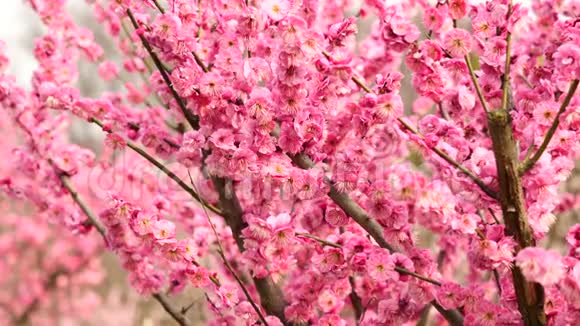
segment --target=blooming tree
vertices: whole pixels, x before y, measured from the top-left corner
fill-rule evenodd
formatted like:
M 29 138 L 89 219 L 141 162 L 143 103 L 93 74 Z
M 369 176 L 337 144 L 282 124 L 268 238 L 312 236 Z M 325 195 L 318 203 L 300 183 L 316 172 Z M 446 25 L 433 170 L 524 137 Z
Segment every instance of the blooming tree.
M 45 26 L 45 34 L 35 41 L 34 55 L 39 64 L 28 87 L 19 86 L 8 73 L 4 45 L 0 50 L 0 94 L 3 164 L 0 186 L 2 196 L 18 207 L 4 207 L 0 240 L 1 270 L 23 271 L 10 278 L 3 272 L 0 281 L 14 285 L 13 292 L 0 294 L 0 319 L 18 324 L 35 317 L 50 325 L 56 304 L 62 313 L 83 315 L 90 307 L 91 287 L 102 279 L 98 256 L 104 249 L 115 253 L 131 284 L 141 295 L 154 297 L 179 325 L 191 325 L 187 307 L 177 307 L 171 296 L 195 288 L 203 291 L 215 325 L 399 325 L 411 322 L 459 325 L 572 325 L 580 319 L 580 225 L 568 230 L 566 255 L 540 245 L 555 220 L 555 212 L 574 208 L 576 202 L 558 191 L 574 166 L 580 134 L 580 97 L 574 96 L 580 79 L 580 1 L 534 0 L 530 8 L 508 0 L 471 3 L 465 0 L 413 1 L 391 6 L 388 1 L 308 0 L 87 0 L 97 19 L 124 57 L 122 62 L 109 61 L 90 31 L 76 24 L 66 10 L 66 0 L 27 0 Z M 102 80 L 124 79 L 125 90 L 88 99 L 75 86 L 79 61 L 94 63 Z M 70 142 L 65 131 L 75 116 L 106 134 L 101 154 Z M 64 304 L 61 298 L 72 291 L 89 295 L 88 304 Z M 408 78 L 418 98 L 403 102 L 400 85 Z M 437 239 L 430 248 L 421 247 L 418 236 L 429 233 Z M 371 32 L 358 34 L 357 25 L 370 16 Z M 402 64 L 411 72 L 407 78 L 399 71 Z M 356 8 L 351 16 L 345 8 Z

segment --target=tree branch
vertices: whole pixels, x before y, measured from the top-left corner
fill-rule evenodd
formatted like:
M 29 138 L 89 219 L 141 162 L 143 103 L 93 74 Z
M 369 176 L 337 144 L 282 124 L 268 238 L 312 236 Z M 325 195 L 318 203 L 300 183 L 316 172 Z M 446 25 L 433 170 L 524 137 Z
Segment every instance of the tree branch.
M 481 88 L 478 82 L 477 77 L 475 74 L 471 60 L 468 53 L 464 58 L 465 61 L 468 68 L 469 72 L 471 78 L 475 89 L 481 104 L 483 108 L 486 113 L 490 111 L 489 110 L 486 102 Z
M 73 200 L 81 209 L 87 217 L 90 224 L 100 233 L 103 238 L 106 238 L 106 230 L 104 226 L 100 222 L 97 217 L 88 206 L 82 199 L 72 185 L 68 176 L 61 171 L 57 171 L 58 176 L 62 184 L 67 190 L 71 196 Z M 56 168 L 50 160 L 49 162 L 56 170 Z
M 563 101 L 556 116 L 545 137 L 542 143 L 538 149 L 535 153 L 531 158 L 527 159 L 519 166 L 518 171 L 520 176 L 524 174 L 532 168 L 540 158 L 547 148 L 557 129 L 559 125 L 561 116 L 565 111 L 567 107 L 570 103 L 577 89 L 579 84 L 579 80 L 577 79 L 572 81 L 566 96 Z
M 168 300 L 165 296 L 159 293 L 156 293 L 152 295 L 152 297 L 159 302 L 166 312 L 181 326 L 185 326 L 189 325 L 189 323 L 183 314 L 171 305 Z
M 195 191 L 190 187 L 174 173 L 170 170 L 162 163 L 149 154 L 139 146 L 130 140 L 126 140 L 127 146 L 144 158 L 159 169 L 170 178 L 176 182 L 181 188 L 191 195 L 194 199 L 207 208 L 211 211 L 219 215 L 223 214 L 221 210 L 206 201 Z M 90 118 L 89 121 L 94 123 L 100 126 L 105 132 L 112 133 L 108 129 L 107 131 L 102 122 L 94 118 Z
M 491 135 L 497 170 L 500 190 L 499 195 L 499 200 L 502 210 L 506 227 L 506 234 L 514 237 L 518 245 L 516 252 L 526 247 L 535 246 L 535 240 L 527 219 L 523 190 L 518 170 L 518 154 L 512 131 L 511 118 L 508 112 L 504 110 L 496 110 L 488 113 L 487 117 L 489 129 Z M 512 271 L 513 280 L 519 309 L 526 326 L 537 326 L 546 324 L 546 316 L 544 310 L 544 289 L 540 284 L 527 281 L 518 266 L 513 266 Z
M 232 231 L 232 234 L 240 251 L 244 253 L 245 249 L 241 232 L 248 225 L 243 220 L 243 211 L 236 194 L 231 180 L 215 176 L 213 176 L 212 180 L 219 194 L 219 202 L 226 222 Z M 253 277 L 253 281 L 260 296 L 261 304 L 268 314 L 277 316 L 282 322 L 286 324 L 286 319 L 284 314 L 284 310 L 286 306 L 282 291 L 273 281 L 270 276 L 263 278 Z
M 361 299 L 356 292 L 355 285 L 354 277 L 350 275 L 349 280 L 349 282 L 351 286 L 351 292 L 349 295 L 353 308 L 355 314 L 356 324 L 358 325 L 362 316 L 364 310 Z
M 482 180 L 471 171 L 452 158 L 447 154 L 440 149 L 436 147 L 431 147 L 431 150 L 444 160 L 456 168 L 468 177 L 477 184 L 482 191 L 492 198 L 497 199 L 497 193 L 489 188 Z M 401 117 L 397 120 L 407 129 L 416 135 L 420 135 L 418 131 L 416 130 L 405 121 Z
M 190 125 L 194 130 L 198 130 L 200 126 L 199 125 L 199 117 L 193 114 L 186 106 L 185 102 L 179 95 L 173 86 L 170 77 L 167 72 L 161 61 L 145 37 L 140 33 L 138 33 L 139 39 L 140 37 L 142 43 L 146 50 L 149 54 L 162 77 L 169 90 L 179 107 L 182 113 Z M 132 24 L 136 30 L 139 29 L 139 25 L 133 14 L 130 9 L 127 9 L 127 14 L 130 19 Z
M 447 310 L 434 300 L 430 302 L 442 316 L 448 321 L 450 325 L 455 326 L 463 326 L 464 322 L 464 318 L 463 316 L 459 311 L 455 310 Z
M 342 246 L 336 243 L 334 243 L 316 236 L 306 233 L 304 233 L 296 232 L 295 235 L 301 237 L 303 237 L 315 240 L 316 241 L 323 245 L 332 247 L 337 248 L 342 248 Z
M 72 185 L 68 176 L 59 171 L 58 176 L 61 181 L 63 185 L 69 192 L 74 201 L 81 207 L 83 211 L 86 215 L 90 223 L 98 230 L 102 237 L 106 243 L 106 230 L 98 220 L 96 216 L 88 206 L 82 199 Z M 171 306 L 166 298 L 162 294 L 156 293 L 151 296 L 158 301 L 162 306 L 175 320 L 180 326 L 188 326 L 190 325 L 184 315 L 179 313 L 176 309 Z
M 504 73 L 502 77 L 502 102 L 501 106 L 502 110 L 507 111 L 508 109 L 508 95 L 510 87 L 510 83 L 509 80 L 510 76 L 511 54 L 511 33 L 507 29 L 506 42 L 506 56 L 505 60 Z M 510 0 L 508 4 L 508 10 L 506 20 L 507 22 L 512 13 L 512 7 L 513 5 L 511 0 Z

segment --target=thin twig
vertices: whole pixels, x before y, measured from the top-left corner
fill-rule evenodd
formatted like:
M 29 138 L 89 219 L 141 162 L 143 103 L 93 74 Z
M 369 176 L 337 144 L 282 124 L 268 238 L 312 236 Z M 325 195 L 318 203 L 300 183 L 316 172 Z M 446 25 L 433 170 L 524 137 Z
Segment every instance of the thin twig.
M 510 86 L 509 78 L 510 78 L 511 53 L 511 33 L 507 29 L 506 42 L 506 54 L 504 72 L 502 80 L 502 102 L 501 106 L 502 110 L 508 110 L 508 94 Z M 508 10 L 507 14 L 506 21 L 509 21 L 509 17 L 511 16 L 512 12 L 512 7 L 513 5 L 511 0 L 510 0 L 508 4 Z
M 176 182 L 179 186 L 193 197 L 197 201 L 203 206 L 201 207 L 207 207 L 211 211 L 219 215 L 222 215 L 222 211 L 218 208 L 204 200 L 199 194 L 190 187 L 183 181 L 174 173 L 170 170 L 162 163 L 149 154 L 144 150 L 136 144 L 129 140 L 126 140 L 127 146 L 140 155 L 163 172 L 170 178 Z M 102 122 L 92 117 L 89 121 L 94 123 L 98 125 L 107 132 L 111 133 L 111 131 L 105 130 Z
M 194 51 L 192 51 L 192 55 L 193 55 L 195 60 L 198 65 L 205 73 L 209 72 L 209 67 L 204 64 L 200 56 Z
M 199 130 L 199 117 L 193 114 L 186 106 L 185 102 L 179 95 L 173 86 L 170 77 L 163 64 L 151 46 L 148 41 L 143 35 L 139 33 L 138 35 L 142 43 L 146 50 L 149 54 L 162 77 L 162 78 L 169 89 L 172 96 L 175 100 L 185 118 L 194 130 Z M 130 9 L 127 9 L 127 14 L 136 30 L 139 29 L 139 25 L 132 12 Z
M 493 269 L 493 271 L 492 271 L 498 291 L 499 296 L 501 299 L 502 293 L 502 287 L 500 279 L 500 277 L 499 273 L 497 269 Z
M 304 237 L 307 238 L 312 239 L 317 241 L 323 245 L 332 247 L 337 248 L 342 248 L 342 246 L 338 244 L 334 243 L 318 237 L 307 233 L 295 232 L 296 236 Z
M 159 302 L 166 312 L 181 326 L 185 326 L 189 325 L 189 323 L 184 315 L 174 308 L 169 302 L 167 298 L 163 295 L 159 293 L 156 293 L 152 295 L 152 297 Z
M 162 7 L 158 1 L 159 0 L 153 0 L 153 2 L 157 9 L 163 14 L 165 13 L 165 11 L 163 7 Z
M 88 206 L 82 199 L 72 185 L 70 179 L 66 174 L 61 171 L 57 171 L 57 174 L 63 186 L 66 188 L 73 200 L 81 209 L 87 217 L 91 225 L 100 233 L 103 238 L 106 238 L 106 230 L 104 226 L 100 222 L 97 217 Z M 48 162 L 52 165 L 51 161 Z
M 468 177 L 477 184 L 482 191 L 492 198 L 497 199 L 497 193 L 492 190 L 477 176 L 471 171 L 452 158 L 447 154 L 440 149 L 436 147 L 431 147 L 431 150 L 444 160 L 456 168 Z M 402 118 L 399 118 L 398 121 L 407 129 L 416 135 L 420 135 L 418 131 L 416 130 Z
M 445 120 L 449 121 L 451 119 L 448 112 L 447 112 L 440 101 L 439 103 L 438 101 L 437 106 L 441 115 Z
M 486 113 L 490 111 L 489 110 L 486 102 L 481 88 L 478 82 L 477 77 L 475 74 L 473 66 L 470 58 L 468 53 L 464 58 L 465 61 L 468 68 L 469 72 L 471 78 L 475 89 L 481 104 L 483 108 Z
M 488 210 L 496 223 L 496 224 L 501 225 L 501 223 L 491 208 L 488 208 Z
M 106 242 L 106 230 L 98 220 L 96 216 L 89 207 L 85 203 L 71 184 L 69 179 L 66 175 L 62 173 L 58 173 L 59 178 L 64 186 L 68 191 L 73 199 L 81 208 L 87 217 L 89 221 L 99 232 Z M 156 293 L 151 296 L 156 299 L 162 306 L 175 320 L 180 326 L 188 326 L 189 324 L 184 315 L 181 314 L 171 306 L 166 298 L 162 294 Z
M 557 129 L 559 125 L 561 116 L 565 111 L 567 107 L 570 103 L 577 89 L 579 84 L 579 80 L 577 79 L 572 81 L 568 90 L 567 94 L 562 103 L 557 114 L 544 139 L 542 143 L 538 149 L 532 157 L 521 164 L 518 169 L 519 174 L 522 175 L 531 169 L 540 158 L 547 148 Z

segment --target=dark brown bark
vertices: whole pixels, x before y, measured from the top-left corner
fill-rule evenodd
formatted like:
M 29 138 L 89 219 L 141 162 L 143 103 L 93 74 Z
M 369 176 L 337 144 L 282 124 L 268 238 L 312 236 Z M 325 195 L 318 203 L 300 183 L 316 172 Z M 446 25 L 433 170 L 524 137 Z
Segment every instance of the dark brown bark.
M 243 210 L 235 193 L 231 180 L 218 177 L 212 177 L 212 180 L 219 194 L 219 204 L 226 222 L 232 231 L 233 236 L 241 253 L 245 250 L 241 232 L 248 225 L 243 220 Z M 287 324 L 284 313 L 286 303 L 284 300 L 283 294 L 279 286 L 274 283 L 270 276 L 263 278 L 259 278 L 253 277 L 253 280 L 260 297 L 261 304 L 268 314 L 276 316 L 282 320 L 284 324 Z
M 518 153 L 515 141 L 513 137 L 511 120 L 508 112 L 503 110 L 497 110 L 487 113 L 488 121 L 496 163 L 499 185 L 499 200 L 502 210 L 506 227 L 506 234 L 514 237 L 517 244 L 516 252 L 530 246 L 535 246 L 535 241 L 527 219 L 523 190 L 518 170 Z M 512 273 L 519 309 L 525 325 L 530 326 L 546 325 L 546 316 L 544 310 L 544 289 L 540 284 L 527 281 L 518 267 L 512 267 Z

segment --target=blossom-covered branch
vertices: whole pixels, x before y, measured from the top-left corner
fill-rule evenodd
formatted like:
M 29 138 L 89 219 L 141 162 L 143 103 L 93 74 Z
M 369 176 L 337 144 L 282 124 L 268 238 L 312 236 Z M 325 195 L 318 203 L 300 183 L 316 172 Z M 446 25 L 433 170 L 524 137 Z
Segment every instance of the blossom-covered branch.
M 63 186 L 67 190 L 74 201 L 80 207 L 87 217 L 91 225 L 97 229 L 105 242 L 107 241 L 106 229 L 100 222 L 96 216 L 88 206 L 82 199 L 72 185 L 68 176 L 67 176 L 61 172 L 57 172 L 59 178 Z M 179 312 L 179 310 L 172 306 L 164 295 L 160 293 L 155 293 L 151 295 L 155 300 L 159 302 L 166 312 L 181 326 L 186 326 L 190 325 L 185 316 Z
M 521 163 L 518 169 L 520 175 L 524 174 L 532 168 L 540 158 L 546 150 L 552 139 L 557 130 L 560 123 L 560 117 L 566 110 L 571 101 L 574 96 L 580 82 L 577 78 L 576 80 L 572 81 L 562 103 L 556 115 L 541 144 L 536 151 L 532 156 Z
M 187 294 L 195 288 L 204 293 L 207 323 L 229 325 L 385 325 L 447 323 L 455 326 L 489 324 L 568 325 L 579 319 L 580 275 L 578 226 L 571 228 L 559 253 L 537 247 L 553 225 L 554 215 L 573 204 L 557 191 L 574 166 L 580 135 L 579 100 L 574 96 L 580 75 L 580 41 L 573 2 L 536 1 L 531 7 L 509 0 L 476 2 L 457 0 L 392 4 L 379 1 L 225 1 L 123 1 L 105 0 L 88 2 L 103 33 L 107 35 L 119 54 L 108 58 L 91 31 L 76 24 L 64 1 L 38 0 L 29 2 L 47 32 L 35 40 L 33 54 L 38 62 L 29 85 L 22 87 L 7 73 L 8 53 L 0 42 L 0 130 L 0 154 L 11 159 L 0 162 L 0 193 L 17 204 L 2 209 L 0 252 L 14 276 L 0 275 L 0 286 L 11 285 L 0 297 L 0 325 L 24 314 L 34 298 L 39 299 L 28 320 L 55 319 L 53 311 L 80 323 L 100 302 L 76 294 L 92 293 L 105 277 L 99 261 L 104 248 L 101 239 L 86 235 L 93 229 L 106 235 L 107 247 L 117 255 L 131 287 L 144 296 Z M 106 138 L 84 147 L 68 138 L 69 125 L 80 120 L 101 126 Z M 65 285 L 41 297 L 27 289 L 43 288 L 51 270 L 73 271 L 85 259 L 89 273 L 69 273 Z M 79 77 L 107 83 L 107 92 L 90 92 L 77 87 Z M 162 296 L 161 303 L 179 324 L 192 305 L 178 310 Z M 98 75 L 82 75 L 78 68 L 87 63 L 96 65 Z M 75 301 L 61 300 L 65 290 L 75 294 Z M 89 206 L 103 207 L 98 216 L 90 213 Z M 191 172 L 190 184 L 177 175 Z M 86 196 L 83 202 L 69 180 Z M 171 179 L 169 187 L 158 179 Z

